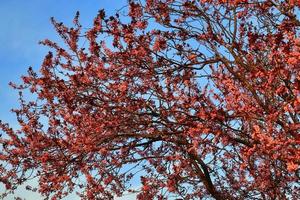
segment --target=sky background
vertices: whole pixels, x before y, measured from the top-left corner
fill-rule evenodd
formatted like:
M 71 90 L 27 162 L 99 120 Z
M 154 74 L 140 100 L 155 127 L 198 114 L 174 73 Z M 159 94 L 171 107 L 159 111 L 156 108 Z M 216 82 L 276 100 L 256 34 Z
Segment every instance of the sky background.
M 1 102 L 0 111 L 0 119 L 11 124 L 13 126 L 17 127 L 16 121 L 14 116 L 9 109 L 18 107 L 17 96 L 17 92 L 8 86 L 9 81 L 20 83 L 20 77 L 25 74 L 30 65 L 36 70 L 38 70 L 43 58 L 49 49 L 38 44 L 38 41 L 47 38 L 54 41 L 60 41 L 50 22 L 50 17 L 55 17 L 56 21 L 61 21 L 68 25 L 72 23 L 76 11 L 80 11 L 80 21 L 84 28 L 90 27 L 98 10 L 104 8 L 106 11 L 107 15 L 113 14 L 116 10 L 121 8 L 126 4 L 126 0 L 37 0 L 0 0 L 0 62 L 0 98 Z M 42 198 L 25 191 L 23 188 L 16 192 L 21 197 L 30 200 L 38 200 Z M 130 200 L 135 199 L 133 195 L 127 195 L 121 198 L 116 198 L 116 200 Z M 72 200 L 78 200 L 73 196 L 65 199 Z M 0 185 L 0 192 L 4 189 Z M 12 200 L 12 196 L 5 199 Z

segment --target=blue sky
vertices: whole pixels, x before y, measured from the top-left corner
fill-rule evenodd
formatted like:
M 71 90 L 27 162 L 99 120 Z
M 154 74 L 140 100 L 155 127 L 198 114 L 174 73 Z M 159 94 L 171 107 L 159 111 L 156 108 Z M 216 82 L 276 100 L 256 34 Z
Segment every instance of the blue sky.
M 13 120 L 12 116 L 9 112 L 10 108 L 16 106 L 16 92 L 12 91 L 8 86 L 8 81 L 18 81 L 21 75 L 26 73 L 29 66 L 31 66 L 35 69 L 38 69 L 42 61 L 45 54 L 49 49 L 38 44 L 38 41 L 47 38 L 57 41 L 58 38 L 49 20 L 53 15 L 58 21 L 66 22 L 66 24 L 71 24 L 73 18 L 77 10 L 81 12 L 81 22 L 84 27 L 89 27 L 91 24 L 94 17 L 99 9 L 104 8 L 107 12 L 108 15 L 114 13 L 115 10 L 120 8 L 126 4 L 125 0 L 112 1 L 110 0 L 85 0 L 87 1 L 72 0 L 0 0 L 0 25 L 1 29 L 0 34 L 0 73 L 1 77 L 0 82 L 0 96 L 1 100 L 0 119 Z
M 80 21 L 85 28 L 90 26 L 98 10 L 104 8 L 108 15 L 113 14 L 118 9 L 126 5 L 126 0 L 120 0 L 116 1 L 108 0 L 29 0 L 0 0 L 0 61 L 0 97 L 1 101 L 0 114 L 0 119 L 16 126 L 16 121 L 13 114 L 10 111 L 11 108 L 17 107 L 17 92 L 11 89 L 8 85 L 9 81 L 19 82 L 21 76 L 26 73 L 29 65 L 38 70 L 44 56 L 49 50 L 45 47 L 38 45 L 38 41 L 47 38 L 55 41 L 59 40 L 50 22 L 50 17 L 55 17 L 58 21 L 62 21 L 70 25 L 77 10 L 81 13 Z M 31 200 L 37 200 L 41 199 L 40 197 L 27 193 L 21 188 L 17 193 L 22 197 Z M 134 199 L 133 195 L 127 195 L 117 200 L 129 200 Z M 68 199 L 75 200 L 74 196 Z M 13 199 L 12 197 L 8 197 L 7 200 Z M 0 186 L 0 192 L 4 189 Z

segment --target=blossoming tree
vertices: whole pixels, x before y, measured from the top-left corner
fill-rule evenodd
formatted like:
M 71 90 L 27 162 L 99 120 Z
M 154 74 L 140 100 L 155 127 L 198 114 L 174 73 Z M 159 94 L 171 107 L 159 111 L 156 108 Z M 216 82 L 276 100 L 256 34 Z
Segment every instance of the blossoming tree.
M 61 45 L 49 40 L 40 42 L 53 50 L 46 55 L 38 73 L 30 68 L 21 85 L 10 84 L 20 92 L 20 108 L 14 110 L 21 130 L 11 130 L 10 125 L 2 122 L 0 181 L 6 186 L 7 192 L 13 191 L 32 177 L 38 178 L 38 188 L 27 186 L 28 190 L 36 190 L 47 198 L 59 199 L 75 191 L 82 199 L 112 199 L 116 195 L 120 196 L 126 191 L 138 192 L 137 199 L 166 199 L 170 198 L 189 199 L 296 199 L 300 198 L 299 182 L 300 74 L 299 1 L 285 0 L 228 0 L 147 0 L 143 1 L 131 0 L 128 4 L 127 16 L 119 14 L 107 17 L 102 9 L 95 18 L 93 27 L 87 30 L 82 28 L 79 22 L 79 13 L 74 19 L 74 27 L 68 27 L 52 19 L 54 27 L 65 43 Z M 23 92 L 31 92 L 36 99 L 29 101 L 23 96 Z M 131 185 L 137 177 L 140 181 L 140 187 L 134 190 Z

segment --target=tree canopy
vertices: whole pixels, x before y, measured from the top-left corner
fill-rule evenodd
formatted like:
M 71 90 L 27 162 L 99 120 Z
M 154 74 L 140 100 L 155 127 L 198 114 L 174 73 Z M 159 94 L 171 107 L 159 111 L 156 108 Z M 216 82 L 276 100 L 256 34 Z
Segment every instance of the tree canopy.
M 300 103 L 300 38 L 299 1 L 289 0 L 234 0 L 230 1 L 218 0 L 129 0 L 127 6 L 113 16 L 106 16 L 105 11 L 101 9 L 94 20 L 93 26 L 87 29 L 80 25 L 79 13 L 75 15 L 73 28 L 51 19 L 54 26 L 64 43 L 60 44 L 46 39 L 40 43 L 52 49 L 46 56 L 38 73 L 29 67 L 27 75 L 22 77 L 22 84 L 11 84 L 20 94 L 20 107 L 14 110 L 21 129 L 15 130 L 8 124 L 1 122 L 1 129 L 4 133 L 0 139 L 0 182 L 6 186 L 7 192 L 13 191 L 32 177 L 38 178 L 38 187 L 26 189 L 37 191 L 47 198 L 60 199 L 75 191 L 83 199 L 113 199 L 116 195 L 120 196 L 126 191 L 138 192 L 137 199 L 214 199 L 218 200 L 249 199 L 298 199 L 300 195 L 299 187 Z M 141 186 L 135 189 L 131 185 L 138 177 Z M 31 92 L 34 99 L 29 100 L 22 94 Z

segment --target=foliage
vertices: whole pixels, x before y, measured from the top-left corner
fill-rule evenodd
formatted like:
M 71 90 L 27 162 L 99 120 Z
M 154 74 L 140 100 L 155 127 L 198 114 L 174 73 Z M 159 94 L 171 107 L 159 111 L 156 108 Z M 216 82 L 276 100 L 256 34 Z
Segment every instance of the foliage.
M 269 0 L 265 1 L 249 0 L 226 1 L 222 0 L 147 0 L 143 2 L 133 0 L 128 2 L 129 11 L 126 17 L 119 14 L 107 17 L 102 9 L 96 17 L 93 26 L 85 32 L 79 23 L 79 13 L 74 20 L 74 27 L 70 28 L 52 19 L 54 26 L 64 42 L 65 47 L 48 40 L 41 42 L 53 49 L 46 56 L 39 73 L 29 69 L 21 85 L 11 85 L 20 91 L 20 108 L 15 111 L 21 130 L 12 130 L 8 124 L 1 123 L 1 129 L 5 133 L 0 140 L 2 147 L 1 157 L 0 180 L 10 192 L 30 178 L 37 177 L 39 181 L 38 192 L 53 199 L 59 199 L 75 190 L 84 199 L 111 199 L 129 189 L 133 178 L 140 177 L 141 187 L 138 191 L 137 199 L 165 199 L 171 196 L 186 199 L 299 199 L 299 181 L 300 81 L 300 46 L 298 13 L 300 4 L 296 1 Z M 34 101 L 26 101 L 21 91 L 29 91 L 37 96 Z

